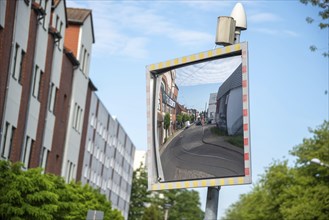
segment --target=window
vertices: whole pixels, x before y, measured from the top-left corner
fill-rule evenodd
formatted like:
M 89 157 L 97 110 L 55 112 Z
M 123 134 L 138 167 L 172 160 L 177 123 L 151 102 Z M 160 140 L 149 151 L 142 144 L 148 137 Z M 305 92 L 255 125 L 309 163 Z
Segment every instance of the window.
M 29 137 L 30 136 L 26 136 L 25 144 L 21 155 L 22 155 L 22 158 L 21 159 L 25 168 L 29 168 L 28 167 L 30 160 L 30 155 L 31 149 L 34 144 L 34 140 Z
M 51 83 L 50 91 L 49 104 L 48 108 L 50 112 L 54 112 L 55 105 L 57 93 L 58 90 L 54 84 L 55 83 Z
M 44 11 L 47 13 L 47 6 L 48 0 L 45 1 Z M 43 27 L 46 31 L 46 23 L 45 20 L 47 19 L 43 19 Z M 40 4 L 41 6 L 41 2 L 40 0 Z
M 85 165 L 84 173 L 84 177 L 87 178 L 88 178 L 88 172 L 89 170 L 88 165 Z
M 16 43 L 15 49 L 13 61 L 13 67 L 12 74 L 13 78 L 17 80 L 18 78 L 16 71 L 17 67 L 16 69 L 17 63 L 17 57 L 19 49 L 19 45 L 17 44 Z
M 83 58 L 84 45 L 81 45 L 80 56 L 79 58 L 80 64 L 82 64 Z M 83 65 L 80 65 L 80 70 L 82 70 L 82 67 Z
M 83 111 L 81 107 L 76 103 L 74 108 L 73 119 L 72 126 L 79 134 L 82 126 L 82 117 Z
M 21 53 L 20 64 L 18 76 L 18 81 L 21 85 L 22 75 L 23 64 L 25 56 L 25 53 L 22 49 Z
M 58 30 L 58 26 L 59 16 L 57 14 L 55 24 L 55 29 Z
M 47 160 L 49 151 L 46 147 L 43 147 L 42 149 L 40 161 L 40 166 L 45 169 L 47 164 Z
M 82 108 L 80 108 L 79 117 L 79 122 L 78 127 L 77 128 L 79 133 L 82 129 L 83 119 L 82 117 L 83 113 L 83 112 Z
M 94 127 L 94 123 L 95 117 L 93 113 L 92 112 L 90 124 L 93 128 Z
M 75 116 L 76 117 L 75 122 L 74 128 L 77 130 L 79 122 L 79 118 L 80 106 L 77 105 Z
M 70 182 L 73 178 L 75 166 L 72 161 L 71 163 L 68 159 L 67 164 L 67 171 L 66 182 Z
M 61 38 L 56 42 L 59 50 L 61 50 L 60 45 L 60 41 L 62 37 L 62 33 L 63 23 L 61 20 L 60 25 L 58 30 L 57 28 L 59 35 L 60 33 Z
M 35 69 L 34 75 L 33 90 L 33 96 L 38 99 L 39 99 L 40 92 L 41 78 L 41 74 L 42 74 L 40 70 L 39 72 L 39 68 L 36 64 Z
M 6 122 L 4 134 L 3 146 L 1 154 L 2 157 L 7 158 L 5 154 L 6 147 L 7 143 L 7 137 L 8 131 L 10 124 L 7 122 Z
M 87 66 L 89 58 L 89 53 L 86 54 L 87 51 L 85 51 L 86 56 L 85 57 L 83 68 L 83 73 L 85 73 L 86 75 L 87 71 L 87 67 L 89 66 Z
M 87 53 L 87 51 L 85 48 L 83 56 L 83 58 L 82 62 L 83 60 L 82 65 L 82 72 L 85 73 L 86 62 L 87 56 L 86 57 Z
M 90 138 L 88 141 L 87 151 L 90 152 L 91 152 L 91 147 L 92 143 Z
M 0 29 L 4 28 L 5 26 L 5 19 L 6 9 L 6 5 L 7 1 L 3 1 L 1 0 L 0 3 Z
M 73 119 L 72 123 L 72 127 L 75 128 L 76 120 L 76 114 L 77 108 L 77 104 L 76 102 L 74 108 L 73 112 L 73 116 L 72 121 Z

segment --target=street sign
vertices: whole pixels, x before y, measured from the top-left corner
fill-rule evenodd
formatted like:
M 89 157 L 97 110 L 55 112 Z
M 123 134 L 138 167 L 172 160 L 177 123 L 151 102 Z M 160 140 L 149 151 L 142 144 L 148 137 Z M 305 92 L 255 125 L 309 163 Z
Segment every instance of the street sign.
M 148 185 L 150 190 L 231 185 L 251 183 L 249 105 L 248 58 L 247 41 L 229 46 L 219 48 L 150 65 L 146 69 L 147 116 L 148 144 Z

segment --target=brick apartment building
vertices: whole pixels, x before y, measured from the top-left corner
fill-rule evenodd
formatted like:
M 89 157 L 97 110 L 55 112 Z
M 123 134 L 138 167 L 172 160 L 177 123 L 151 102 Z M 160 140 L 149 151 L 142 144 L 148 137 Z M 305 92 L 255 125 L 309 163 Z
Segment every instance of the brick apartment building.
M 114 207 L 122 211 L 123 215 L 127 218 L 129 205 L 133 159 L 135 147 L 118 121 L 113 119 L 96 95 L 96 89 L 89 77 L 89 68 L 92 46 L 95 42 L 91 10 L 67 8 L 65 0 L 0 0 L 0 156 L 1 160 L 22 161 L 25 169 L 37 167 L 43 167 L 45 171 L 61 176 L 68 182 L 72 180 L 80 180 L 97 188 L 111 200 Z M 93 146 L 97 146 L 96 151 L 90 151 L 89 142 Z M 98 123 L 91 124 L 91 120 Z

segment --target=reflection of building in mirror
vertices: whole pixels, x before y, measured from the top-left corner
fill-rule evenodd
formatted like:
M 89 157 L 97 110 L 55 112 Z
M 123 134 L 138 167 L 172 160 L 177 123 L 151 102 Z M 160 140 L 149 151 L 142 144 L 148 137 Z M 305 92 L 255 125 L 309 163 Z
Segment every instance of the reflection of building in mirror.
M 243 126 L 242 103 L 242 66 L 240 65 L 224 83 L 219 87 L 217 95 L 216 118 L 216 123 L 219 129 L 223 130 L 229 135 L 238 135 L 243 133 Z
M 159 93 L 158 120 L 159 153 L 163 177 L 162 181 L 172 181 L 211 178 L 244 176 L 244 170 L 243 125 L 242 108 L 242 71 L 241 64 L 233 69 L 224 81 L 216 83 L 208 83 L 199 85 L 183 86 L 178 87 L 175 81 L 175 72 L 178 79 L 180 74 L 185 73 L 186 70 L 176 71 L 170 71 L 162 74 L 161 87 Z M 198 100 L 205 107 L 199 111 L 193 108 L 193 105 L 185 103 L 188 100 Z M 181 104 L 179 100 L 180 96 L 184 96 Z M 199 83 L 203 75 L 200 75 Z M 168 123 L 166 123 L 166 114 Z
M 176 78 L 176 72 L 173 70 L 167 72 L 162 75 L 161 87 L 160 92 L 158 96 L 157 119 L 157 132 L 160 144 L 164 143 L 173 133 L 176 127 L 176 103 L 179 90 L 175 82 Z
M 215 122 L 216 107 L 217 103 L 217 93 L 211 93 L 209 98 L 208 107 L 208 123 L 214 124 Z

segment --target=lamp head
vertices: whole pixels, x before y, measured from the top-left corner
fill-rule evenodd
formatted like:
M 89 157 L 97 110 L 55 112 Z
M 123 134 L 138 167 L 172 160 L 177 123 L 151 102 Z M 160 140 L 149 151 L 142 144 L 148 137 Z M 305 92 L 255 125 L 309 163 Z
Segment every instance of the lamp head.
M 236 28 L 239 28 L 241 30 L 246 30 L 247 28 L 247 20 L 245 11 L 243 5 L 241 3 L 237 3 L 234 7 L 232 11 L 230 16 L 233 17 L 236 22 Z

